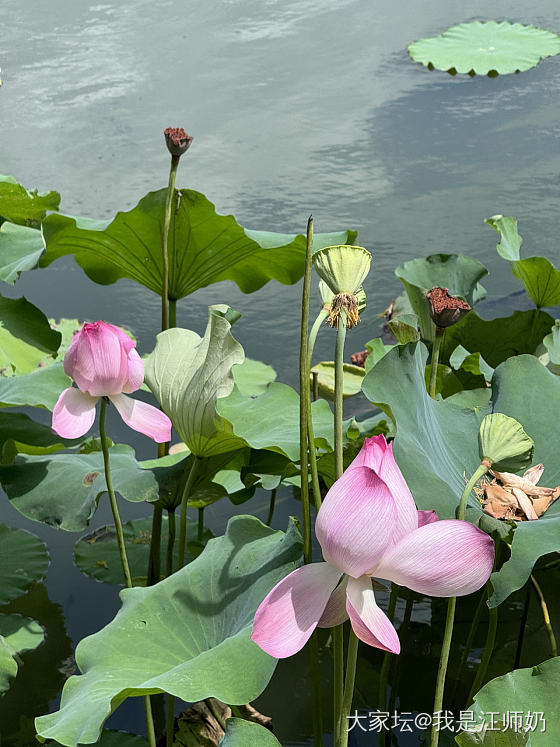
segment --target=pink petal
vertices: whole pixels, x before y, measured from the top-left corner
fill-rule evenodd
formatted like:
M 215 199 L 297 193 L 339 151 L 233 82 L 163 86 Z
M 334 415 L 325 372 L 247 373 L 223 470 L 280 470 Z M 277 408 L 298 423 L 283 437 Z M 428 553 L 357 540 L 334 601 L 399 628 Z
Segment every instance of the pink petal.
M 348 470 L 331 487 L 318 513 L 315 526 L 315 533 L 322 547 L 324 559 L 328 562 L 354 577 L 361 576 L 376 565 L 390 545 L 395 525 L 397 513 L 394 500 L 386 484 L 369 467 L 359 466 Z
M 393 455 L 393 442 L 388 445 L 383 434 L 365 440 L 360 452 L 350 466 L 351 470 L 356 466 L 366 466 L 375 471 L 388 487 L 392 494 L 397 507 L 397 522 L 393 536 L 394 543 L 418 527 L 418 522 L 417 510 L 411 493 Z
M 418 510 L 418 527 L 423 526 L 427 524 L 435 522 L 439 520 L 436 511 L 432 510 Z
M 252 639 L 260 648 L 275 658 L 283 658 L 293 655 L 303 647 L 313 632 L 341 575 L 340 571 L 327 563 L 315 563 L 301 567 L 294 571 L 276 585 L 267 595 L 257 610 L 253 623 Z
M 467 595 L 481 588 L 488 579 L 492 570 L 494 555 L 494 544 L 490 536 L 468 522 L 456 520 L 443 520 L 424 525 L 408 535 L 386 553 L 371 575 L 392 581 L 422 594 L 439 597 L 446 597 Z
M 87 392 L 93 380 L 95 373 L 93 358 L 89 344 L 82 336 L 82 331 L 74 335 L 70 345 L 66 352 L 64 360 L 64 369 L 67 375 L 71 377 L 76 383 L 81 391 Z
M 142 360 L 134 347 L 128 352 L 128 378 L 123 390 L 125 393 L 131 393 L 139 389 L 143 382 L 144 378 L 144 366 Z
M 347 609 L 353 629 L 358 638 L 369 645 L 396 654 L 400 653 L 400 642 L 396 631 L 386 615 L 377 605 L 372 587 L 371 579 L 365 575 L 357 579 L 349 579 L 347 587 Z
M 346 590 L 348 577 L 346 575 L 332 593 L 329 599 L 321 617 L 318 623 L 318 627 L 325 628 L 330 628 L 345 622 L 348 618 L 348 614 L 346 608 Z
M 89 431 L 95 419 L 97 398 L 89 395 L 71 386 L 62 392 L 54 408 L 52 418 L 52 429 L 63 438 L 78 438 Z
M 110 396 L 110 399 L 114 404 L 125 423 L 134 429 L 148 436 L 158 443 L 169 442 L 171 437 L 171 422 L 165 414 L 154 406 L 148 404 L 121 394 Z
M 81 336 L 85 337 L 83 346 L 81 340 L 78 347 L 78 360 L 87 340 L 90 347 L 94 368 L 94 376 L 88 392 L 94 396 L 111 395 L 122 392 L 127 381 L 128 375 L 128 354 L 125 346 L 121 343 L 122 331 L 112 325 L 100 322 L 84 325 Z

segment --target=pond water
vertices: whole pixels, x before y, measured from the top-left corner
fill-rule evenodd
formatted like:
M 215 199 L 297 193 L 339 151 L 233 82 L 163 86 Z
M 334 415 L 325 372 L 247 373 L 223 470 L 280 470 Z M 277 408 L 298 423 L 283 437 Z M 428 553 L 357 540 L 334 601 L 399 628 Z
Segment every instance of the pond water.
M 178 184 L 204 192 L 223 214 L 232 212 L 244 227 L 303 233 L 308 215 L 313 212 L 316 231 L 358 228 L 360 243 L 373 252 L 374 264 L 366 285 L 368 305 L 361 325 L 348 336 L 348 354 L 379 333 L 377 316 L 402 289 L 393 269 L 405 260 L 438 252 L 465 252 L 483 261 L 491 272 L 485 283 L 489 299 L 480 311 L 494 317 L 528 305 L 506 263 L 495 252 L 497 234 L 482 221 L 495 213 L 517 216 L 526 251 L 558 261 L 558 206 L 560 202 L 560 57 L 548 59 L 529 72 L 492 79 L 431 72 L 409 60 L 405 47 L 413 40 L 438 33 L 455 23 L 477 19 L 505 19 L 560 30 L 560 6 L 551 0 L 455 3 L 443 1 L 383 3 L 366 0 L 210 0 L 204 3 L 134 0 L 95 4 L 74 0 L 52 0 L 47 4 L 4 0 L 0 32 L 1 104 L 0 172 L 11 174 L 28 187 L 61 191 L 63 213 L 107 218 L 134 205 L 145 192 L 162 187 L 167 181 L 168 158 L 161 133 L 166 126 L 184 126 L 196 139 L 179 167 Z M 47 581 L 49 603 L 41 586 L 30 599 L 57 631 L 43 653 L 41 682 L 50 684 L 51 708 L 61 683 L 47 676 L 48 667 L 70 657 L 72 645 L 110 621 L 119 607 L 114 588 L 85 579 L 69 562 L 76 537 L 26 521 L 5 500 L 0 503 L 0 521 L 34 531 L 47 541 L 52 559 Z M 101 318 L 134 329 L 141 353 L 151 349 L 159 325 L 159 298 L 128 280 L 101 287 L 91 282 L 69 257 L 44 270 L 25 274 L 7 296 L 25 296 L 51 317 Z M 280 380 L 296 386 L 299 288 L 270 283 L 256 294 L 244 295 L 230 282 L 204 288 L 178 304 L 178 324 L 202 332 L 210 303 L 228 303 L 244 314 L 233 330 L 249 356 L 273 364 Z M 275 716 L 279 738 L 286 744 L 307 744 L 311 724 L 304 707 L 292 700 L 306 689 L 301 659 L 283 663 L 261 705 Z M 31 742 L 12 693 L 1 709 L 2 746 Z M 109 722 L 112 727 L 140 731 L 140 703 L 134 701 L 119 709 Z M 209 528 L 220 534 L 235 508 L 223 502 L 206 511 Z M 274 525 L 281 529 L 299 506 L 288 493 L 281 495 Z M 324 329 L 317 342 L 317 359 L 332 358 L 333 337 Z M 259 494 L 242 508 L 264 518 L 267 497 Z M 401 682 L 424 665 L 418 657 L 404 658 Z M 146 438 L 131 439 L 140 458 L 154 455 Z M 426 601 L 413 608 L 417 625 L 434 613 Z M 114 441 L 132 436 L 113 419 L 109 426 Z M 103 504 L 92 522 L 94 528 L 110 521 L 108 506 Z M 124 518 L 148 514 L 146 507 L 122 506 Z M 347 411 L 367 412 L 368 404 L 355 400 Z M 376 744 L 371 733 L 363 744 Z M 28 683 L 20 695 L 34 690 Z

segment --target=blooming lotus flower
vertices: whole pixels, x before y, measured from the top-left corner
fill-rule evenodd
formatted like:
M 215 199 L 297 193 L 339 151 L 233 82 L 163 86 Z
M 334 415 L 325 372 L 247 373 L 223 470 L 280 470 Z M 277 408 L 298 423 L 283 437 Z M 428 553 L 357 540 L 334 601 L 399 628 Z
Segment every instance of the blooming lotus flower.
M 140 388 L 144 377 L 144 367 L 133 342 L 124 331 L 117 327 L 102 321 L 92 323 L 86 323 L 74 337 L 64 359 L 64 370 L 76 383 L 78 388 L 70 387 L 62 392 L 53 410 L 52 427 L 57 434 L 65 438 L 77 438 L 85 434 L 92 426 L 95 418 L 96 404 L 100 397 L 108 397 L 115 406 L 126 424 L 157 442 L 170 441 L 171 423 L 168 417 L 158 409 L 141 401 L 128 397 L 123 393 L 130 393 Z
M 478 590 L 489 578 L 493 566 L 494 544 L 490 537 L 472 524 L 457 520 L 439 520 L 433 511 L 418 512 L 411 494 L 393 456 L 392 448 L 382 435 L 366 440 L 356 459 L 330 489 L 317 515 L 315 531 L 322 548 L 325 562 L 309 564 L 294 571 L 276 585 L 263 600 L 255 615 L 252 638 L 264 651 L 277 658 L 289 657 L 303 647 L 316 627 L 332 627 L 350 618 L 354 633 L 367 644 L 394 653 L 400 653 L 400 642 L 395 628 L 377 604 L 372 586 L 372 576 L 388 580 L 422 594 L 440 597 L 463 596 Z

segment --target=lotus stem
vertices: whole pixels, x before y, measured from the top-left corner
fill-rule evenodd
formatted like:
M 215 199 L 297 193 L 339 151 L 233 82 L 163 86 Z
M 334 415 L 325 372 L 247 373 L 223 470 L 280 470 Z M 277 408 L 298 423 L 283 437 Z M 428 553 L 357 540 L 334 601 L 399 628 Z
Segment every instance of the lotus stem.
M 301 499 L 302 505 L 304 562 L 309 564 L 312 560 L 311 528 L 308 469 L 308 445 L 307 441 L 309 409 L 308 405 L 309 401 L 308 339 L 309 303 L 312 264 L 313 242 L 313 219 L 310 215 L 307 225 L 307 236 L 304 277 L 303 282 L 300 339 L 299 380 L 300 386 L 300 459 L 301 481 Z
M 180 529 L 179 538 L 178 561 L 178 567 L 182 568 L 185 564 L 186 536 L 187 510 L 188 499 L 190 495 L 199 466 L 200 458 L 193 454 L 193 459 L 183 491 L 182 495 L 180 513 Z
M 531 591 L 530 584 L 526 583 L 526 590 L 524 606 L 519 629 L 514 665 L 514 669 L 519 669 L 526 626 L 529 610 Z
M 317 512 L 319 510 L 322 502 L 319 482 L 313 425 L 310 399 L 308 399 L 308 441 L 309 461 L 311 474 L 314 506 Z M 328 315 L 326 310 L 322 309 L 314 322 L 309 336 L 308 349 L 308 371 L 311 367 L 313 353 L 318 330 Z M 313 398 L 315 401 L 318 397 L 318 377 L 315 371 L 313 374 Z M 309 386 L 306 391 L 309 395 Z
M 173 571 L 173 556 L 176 532 L 176 522 L 175 509 L 168 509 L 168 535 L 166 559 L 166 576 L 172 575 Z
M 177 299 L 173 299 L 169 298 L 169 328 L 173 328 L 177 326 L 176 322 L 177 306 Z
M 343 379 L 344 371 L 343 367 L 344 355 L 344 346 L 346 334 L 346 313 L 343 308 L 338 319 L 337 332 L 335 351 L 335 397 L 334 420 L 335 471 L 335 479 L 339 479 L 342 475 L 344 470 L 343 461 L 343 435 L 342 431 L 343 409 Z
M 549 637 L 552 655 L 554 657 L 558 656 L 557 648 L 557 644 L 554 632 L 552 628 L 549 612 L 545 598 L 541 588 L 534 575 L 531 573 L 531 581 L 539 598 L 543 616 L 544 623 Z
M 150 546 L 150 551 L 147 578 L 147 585 L 150 586 L 159 582 L 161 574 L 161 536 L 163 512 L 163 508 L 159 501 L 153 505 L 152 525 L 151 529 Z
M 443 639 L 437 676 L 433 710 L 432 712 L 436 713 L 442 710 L 445 681 L 453 632 L 454 621 L 456 605 L 456 597 L 451 597 L 448 601 L 448 605 Z M 489 465 L 485 462 L 481 463 L 468 482 L 463 493 L 456 513 L 457 519 L 464 521 L 468 499 L 475 484 L 488 471 Z M 438 724 L 434 721 L 431 731 L 431 739 L 430 743 L 431 747 L 438 747 L 440 730 L 439 732 Z
M 269 509 L 266 523 L 269 527 L 273 517 L 275 506 L 277 491 L 277 487 L 271 490 Z
M 476 694 L 481 687 L 485 677 L 494 646 L 496 635 L 498 619 L 498 609 L 495 607 L 489 609 L 489 620 L 487 636 L 479 667 L 468 697 L 468 704 L 472 703 Z M 486 585 L 489 597 L 491 593 L 491 586 Z
M 323 724 L 322 701 L 322 693 L 319 663 L 319 647 L 317 630 L 315 630 L 310 638 L 308 646 L 308 651 L 311 685 L 311 695 L 313 714 L 313 743 L 314 747 L 323 747 Z
M 437 381 L 437 375 L 440 351 L 444 336 L 445 329 L 436 325 L 436 331 L 435 338 L 433 343 L 430 373 L 430 378 L 429 393 L 431 397 L 435 399 L 436 395 Z
M 197 534 L 197 538 L 198 542 L 202 542 L 203 538 L 204 530 L 204 507 L 200 507 L 198 510 L 198 519 Z
M 105 423 L 107 404 L 106 398 L 102 396 L 101 403 L 99 421 L 99 428 L 104 464 L 105 476 L 110 503 L 113 516 L 118 547 L 121 560 L 126 587 L 131 589 L 133 585 L 129 568 L 123 531 L 115 493 L 113 487 L 110 466 L 110 460 L 108 444 L 105 428 Z M 149 747 L 156 747 L 156 740 L 150 698 L 147 694 L 144 698 Z
M 387 651 L 384 654 L 379 680 L 378 710 L 382 712 L 386 711 L 387 697 L 387 688 L 390 668 L 394 655 Z M 387 613 L 388 619 L 393 622 L 398 596 L 399 588 L 397 584 L 392 584 L 391 589 Z M 387 730 L 382 730 L 379 735 L 379 745 L 382 747 L 386 744 Z
M 456 671 L 457 673 L 455 681 L 455 685 L 451 696 L 451 700 L 454 700 L 457 684 L 466 665 L 468 657 L 473 645 L 475 635 L 480 623 L 483 610 L 486 606 L 485 604 L 487 597 L 486 590 L 484 589 L 480 596 L 473 619 L 470 626 L 468 635 L 460 663 Z
M 408 635 L 414 602 L 413 598 L 409 596 L 407 600 L 402 622 L 399 628 L 399 637 L 401 641 L 401 650 L 404 649 L 408 642 Z M 387 710 L 391 713 L 395 713 L 396 698 L 400 682 L 401 672 L 401 665 L 402 659 L 400 656 L 395 658 L 395 665 L 391 683 L 391 691 L 389 701 L 389 705 Z
M 318 380 L 318 375 L 317 371 L 313 371 L 312 374 L 312 385 L 313 401 L 317 401 L 319 397 Z
M 334 706 L 334 722 L 333 726 L 334 740 L 334 747 L 341 747 L 340 742 L 340 734 L 342 715 L 342 707 L 344 696 L 344 653 L 343 624 L 333 627 L 332 634 L 333 666 L 334 680 L 333 684 L 334 692 L 334 696 L 333 700 Z
M 169 329 L 169 314 L 168 305 L 169 301 L 168 297 L 169 293 L 169 269 L 168 246 L 169 232 L 171 220 L 172 206 L 173 198 L 175 190 L 175 179 L 180 157 L 172 155 L 170 168 L 168 185 L 166 197 L 163 228 L 162 234 L 162 304 L 161 327 L 162 331 Z
M 339 737 L 340 747 L 347 747 L 348 743 L 348 718 L 350 714 L 352 704 L 354 689 L 357 664 L 357 657 L 359 641 L 352 628 L 350 628 L 348 645 L 346 673 L 340 722 L 340 730 Z

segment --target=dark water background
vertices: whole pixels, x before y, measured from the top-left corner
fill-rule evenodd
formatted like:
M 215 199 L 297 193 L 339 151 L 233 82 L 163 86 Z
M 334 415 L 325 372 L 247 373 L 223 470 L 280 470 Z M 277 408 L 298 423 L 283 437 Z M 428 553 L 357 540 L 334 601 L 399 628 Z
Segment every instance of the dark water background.
M 313 212 L 316 232 L 356 227 L 362 244 L 374 253 L 374 265 L 366 284 L 368 304 L 363 323 L 349 335 L 347 351 L 358 350 L 380 331 L 376 317 L 402 289 L 392 271 L 402 261 L 436 252 L 465 252 L 483 261 L 491 272 L 485 283 L 490 300 L 480 309 L 490 318 L 528 305 L 507 265 L 495 252 L 497 234 L 482 222 L 495 213 L 518 216 L 526 256 L 537 253 L 558 261 L 558 206 L 560 202 L 560 57 L 548 59 L 529 72 L 492 79 L 431 72 L 409 60 L 405 47 L 413 40 L 439 33 L 455 23 L 477 19 L 509 19 L 560 31 L 560 7 L 551 0 L 461 3 L 437 0 L 385 4 L 374 0 L 212 0 L 201 2 L 127 0 L 109 3 L 3 0 L 0 51 L 3 85 L 0 91 L 0 172 L 12 174 L 29 188 L 60 190 L 63 213 L 105 218 L 133 206 L 145 192 L 165 186 L 168 162 L 161 131 L 168 126 L 184 126 L 196 139 L 180 166 L 178 184 L 203 191 L 223 213 L 232 212 L 241 224 L 255 229 L 301 232 Z M 52 559 L 46 586 L 35 589 L 17 609 L 50 621 L 49 644 L 26 658 L 28 677 L 18 690 L 42 712 L 47 710 L 46 695 L 53 700 L 62 682 L 51 674 L 81 638 L 102 628 L 119 609 L 116 589 L 85 578 L 71 563 L 74 536 L 25 520 L 4 500 L 0 504 L 0 521 L 38 533 L 48 544 Z M 101 318 L 134 329 L 140 352 L 152 350 L 159 323 L 159 298 L 128 280 L 101 287 L 91 282 L 69 257 L 42 271 L 26 273 L 6 295 L 27 297 L 51 317 Z M 228 303 L 244 314 L 233 330 L 248 355 L 274 365 L 280 380 L 296 386 L 299 288 L 271 283 L 254 295 L 243 295 L 232 282 L 204 288 L 178 304 L 178 325 L 204 331 L 209 303 Z M 260 705 L 274 716 L 279 737 L 287 744 L 307 743 L 311 717 L 306 701 L 303 659 L 282 663 Z M 424 601 L 415 605 L 409 652 L 402 658 L 401 709 L 429 710 L 435 658 L 427 655 L 430 615 L 442 613 Z M 362 704 L 375 706 L 377 652 L 366 652 L 362 669 Z M 138 732 L 143 724 L 139 699 L 120 708 L 109 724 Z M 16 698 L 0 704 L 0 732 L 15 734 L 21 713 Z M 153 445 L 110 420 L 111 437 L 132 442 L 140 457 L 153 456 Z M 209 528 L 220 534 L 235 508 L 223 501 L 206 511 Z M 287 493 L 281 495 L 274 525 L 281 529 L 299 507 Z M 317 340 L 317 359 L 332 359 L 333 338 L 326 329 Z M 258 495 L 242 508 L 264 519 L 267 496 Z M 107 505 L 102 505 L 91 524 L 95 527 L 111 521 Z M 124 518 L 148 514 L 147 507 L 122 505 Z M 366 413 L 367 402 L 354 400 L 352 410 Z M 505 650 L 502 671 L 511 668 L 511 650 Z M 375 745 L 375 736 L 369 733 L 359 744 Z M 512 616 L 519 618 L 520 602 L 513 602 Z

